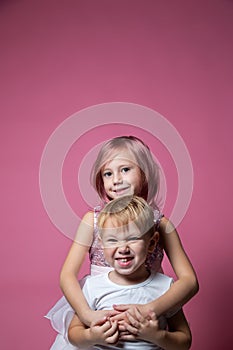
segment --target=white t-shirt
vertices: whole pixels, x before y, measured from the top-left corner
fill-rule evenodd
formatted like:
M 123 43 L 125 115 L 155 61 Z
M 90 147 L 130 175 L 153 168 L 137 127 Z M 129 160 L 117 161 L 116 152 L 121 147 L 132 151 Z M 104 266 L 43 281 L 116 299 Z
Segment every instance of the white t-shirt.
M 96 276 L 88 276 L 83 286 L 83 292 L 90 307 L 94 310 L 111 310 L 113 304 L 145 304 L 159 297 L 168 290 L 173 282 L 173 279 L 163 274 L 157 273 L 152 273 L 144 282 L 133 285 L 119 285 L 112 282 L 108 277 L 108 273 Z M 144 350 L 155 349 L 161 349 L 161 348 L 151 343 L 143 341 L 136 341 L 130 342 L 123 341 L 125 342 L 118 342 L 116 346 L 109 345 L 108 347 L 97 345 L 91 349 L 124 349 L 131 350 L 140 349 Z M 159 321 L 161 328 L 165 329 L 167 324 L 165 317 L 160 317 Z

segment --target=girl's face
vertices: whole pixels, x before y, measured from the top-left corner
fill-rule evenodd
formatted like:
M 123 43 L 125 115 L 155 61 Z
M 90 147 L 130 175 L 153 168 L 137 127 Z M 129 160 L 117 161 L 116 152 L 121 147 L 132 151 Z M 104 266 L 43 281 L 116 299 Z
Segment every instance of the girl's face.
M 105 164 L 101 172 L 105 191 L 108 198 L 114 199 L 120 196 L 127 195 L 139 195 L 140 197 L 142 177 L 140 169 L 132 160 L 132 156 L 129 152 L 125 151 L 121 152 L 110 161 Z

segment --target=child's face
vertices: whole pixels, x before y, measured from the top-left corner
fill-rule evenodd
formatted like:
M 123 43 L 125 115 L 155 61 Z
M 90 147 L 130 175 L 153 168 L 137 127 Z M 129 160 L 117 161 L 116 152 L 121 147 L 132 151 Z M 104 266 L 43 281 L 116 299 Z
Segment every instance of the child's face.
M 132 156 L 126 151 L 122 152 L 124 153 L 119 152 L 119 154 L 110 161 L 105 164 L 102 170 L 102 175 L 104 186 L 105 191 L 108 198 L 114 199 L 120 196 L 127 195 L 140 195 L 141 189 L 141 182 L 142 178 L 140 168 L 132 160 Z
M 130 221 L 128 225 L 123 228 L 118 226 L 118 223 L 114 222 L 114 219 L 108 219 L 105 223 L 104 228 L 102 232 L 102 242 L 106 261 L 110 264 L 119 275 L 133 275 L 134 272 L 138 272 L 141 268 L 141 271 L 145 272 L 145 262 L 148 252 L 149 246 L 155 242 L 155 236 L 151 237 L 148 233 L 144 234 L 145 235 L 141 234 L 138 228 L 133 221 Z

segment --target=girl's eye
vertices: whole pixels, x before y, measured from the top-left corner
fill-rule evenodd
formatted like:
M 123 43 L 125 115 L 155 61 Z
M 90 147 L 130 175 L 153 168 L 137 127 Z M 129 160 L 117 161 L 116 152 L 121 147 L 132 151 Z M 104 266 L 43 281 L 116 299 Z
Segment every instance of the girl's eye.
M 126 173 L 131 169 L 129 167 L 125 167 L 120 170 L 124 173 Z
M 103 173 L 103 177 L 109 177 L 113 174 L 109 171 Z

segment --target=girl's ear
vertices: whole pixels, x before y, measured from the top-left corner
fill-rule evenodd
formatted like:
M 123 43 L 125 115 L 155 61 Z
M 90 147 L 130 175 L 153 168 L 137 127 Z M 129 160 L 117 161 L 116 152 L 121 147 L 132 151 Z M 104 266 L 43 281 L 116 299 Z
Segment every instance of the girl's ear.
M 152 236 L 149 243 L 148 252 L 151 253 L 153 252 L 159 240 L 159 233 L 156 231 Z

